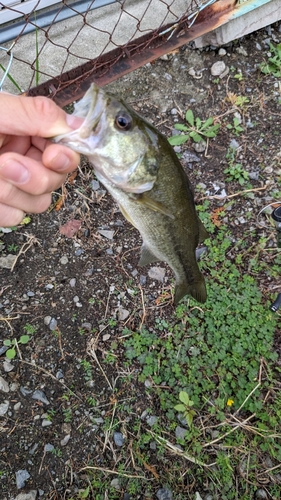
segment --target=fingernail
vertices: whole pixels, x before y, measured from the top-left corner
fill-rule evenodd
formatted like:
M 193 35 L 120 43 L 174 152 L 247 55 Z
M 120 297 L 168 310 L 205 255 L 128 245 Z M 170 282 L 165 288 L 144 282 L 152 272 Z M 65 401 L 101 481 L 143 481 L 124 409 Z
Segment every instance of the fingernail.
M 18 184 L 23 184 L 27 182 L 30 178 L 30 173 L 25 167 L 25 166 L 18 162 L 12 159 L 7 161 L 4 164 L 0 165 L 0 173 L 1 177 Z
M 65 153 L 60 153 L 56 156 L 55 156 L 51 162 L 51 165 L 53 169 L 59 171 L 63 171 L 67 170 L 70 165 L 70 160 L 67 155 L 63 154 Z
M 66 121 L 69 127 L 73 128 L 71 129 L 76 129 L 80 127 L 84 120 L 85 119 L 76 116 L 67 114 L 66 119 Z

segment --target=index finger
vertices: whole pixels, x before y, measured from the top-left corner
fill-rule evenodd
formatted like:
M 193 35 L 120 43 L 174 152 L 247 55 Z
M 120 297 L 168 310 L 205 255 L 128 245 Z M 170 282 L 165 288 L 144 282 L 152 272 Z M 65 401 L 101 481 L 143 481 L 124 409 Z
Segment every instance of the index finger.
M 17 96 L 4 93 L 0 95 L 1 122 L 0 123 L 0 133 L 23 136 L 29 136 L 50 137 L 66 133 L 80 126 L 82 120 L 66 113 L 51 100 L 43 96 L 29 97 L 21 95 Z

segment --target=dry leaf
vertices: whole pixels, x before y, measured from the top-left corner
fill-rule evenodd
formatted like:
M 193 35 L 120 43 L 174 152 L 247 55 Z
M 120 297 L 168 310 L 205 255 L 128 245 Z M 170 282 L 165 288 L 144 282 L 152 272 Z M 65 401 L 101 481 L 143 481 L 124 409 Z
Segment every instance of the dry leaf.
M 61 226 L 60 225 L 59 232 L 69 238 L 73 238 L 73 237 L 77 232 L 80 228 L 82 224 L 82 222 L 81 220 L 71 219 L 65 224 Z

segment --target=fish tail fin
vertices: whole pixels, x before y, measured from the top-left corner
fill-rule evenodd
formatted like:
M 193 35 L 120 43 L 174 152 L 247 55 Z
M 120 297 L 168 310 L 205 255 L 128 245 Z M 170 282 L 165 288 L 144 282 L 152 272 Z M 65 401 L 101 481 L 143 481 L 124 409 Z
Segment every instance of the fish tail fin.
M 176 284 L 175 289 L 174 302 L 176 306 L 182 298 L 186 295 L 191 295 L 194 299 L 200 303 L 204 303 L 207 298 L 207 294 L 205 282 L 203 275 L 202 274 L 200 280 L 190 285 L 187 281 L 180 282 Z

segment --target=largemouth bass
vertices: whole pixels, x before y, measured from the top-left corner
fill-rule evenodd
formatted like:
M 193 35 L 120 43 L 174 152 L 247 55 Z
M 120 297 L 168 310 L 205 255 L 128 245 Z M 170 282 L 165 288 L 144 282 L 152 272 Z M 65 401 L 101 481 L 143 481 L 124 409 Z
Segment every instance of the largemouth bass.
M 174 301 L 176 305 L 187 293 L 202 304 L 206 299 L 206 288 L 204 278 L 198 267 L 195 254 L 198 243 L 203 241 L 208 235 L 196 212 L 192 189 L 189 180 L 172 148 L 165 137 L 149 123 L 141 117 L 126 103 L 92 84 L 82 99 L 75 105 L 74 114 L 84 119 L 80 128 L 64 135 L 57 136 L 53 140 L 87 156 L 94 169 L 96 176 L 118 203 L 123 214 L 131 224 L 137 228 L 143 239 L 139 264 L 143 266 L 156 261 L 165 261 L 175 273 L 176 279 Z

